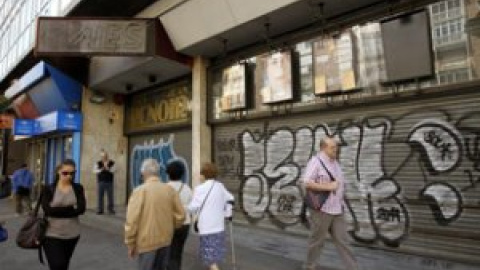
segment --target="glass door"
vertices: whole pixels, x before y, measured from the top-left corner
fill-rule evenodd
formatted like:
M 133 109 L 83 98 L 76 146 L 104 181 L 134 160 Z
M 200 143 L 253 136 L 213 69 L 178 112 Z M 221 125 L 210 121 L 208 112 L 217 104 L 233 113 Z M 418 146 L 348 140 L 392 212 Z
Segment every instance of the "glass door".
M 45 184 L 46 162 L 46 153 L 47 149 L 46 148 L 47 144 L 45 139 L 40 140 L 31 141 L 28 145 L 28 153 L 30 154 L 29 161 L 29 168 L 34 176 L 35 181 L 34 184 L 33 196 L 36 200 L 40 192 L 42 185 Z

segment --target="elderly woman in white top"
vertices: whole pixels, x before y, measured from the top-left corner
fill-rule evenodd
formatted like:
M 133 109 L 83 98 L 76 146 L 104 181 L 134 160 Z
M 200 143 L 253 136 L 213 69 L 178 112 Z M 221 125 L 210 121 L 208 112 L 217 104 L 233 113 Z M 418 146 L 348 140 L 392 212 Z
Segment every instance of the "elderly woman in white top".
M 214 179 L 217 177 L 217 170 L 215 164 L 207 163 L 201 167 L 201 184 L 195 188 L 192 201 L 187 209 L 192 213 L 196 213 L 198 217 L 198 230 L 200 237 L 200 243 L 199 254 L 204 264 L 212 270 L 218 270 L 218 263 L 225 259 L 226 251 L 225 228 L 225 214 L 229 203 L 233 204 L 234 197 L 231 193 L 227 191 L 223 184 Z

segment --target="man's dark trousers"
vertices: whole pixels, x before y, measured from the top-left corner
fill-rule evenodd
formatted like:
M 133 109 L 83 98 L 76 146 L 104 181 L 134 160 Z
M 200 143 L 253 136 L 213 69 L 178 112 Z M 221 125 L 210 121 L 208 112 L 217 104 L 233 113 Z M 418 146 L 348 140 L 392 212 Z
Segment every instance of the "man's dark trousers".
M 113 198 L 114 192 L 113 181 L 98 181 L 98 206 L 97 208 L 99 213 L 103 213 L 104 211 L 104 194 L 107 193 L 107 195 L 108 205 L 107 205 L 109 213 L 114 213 L 114 202 Z

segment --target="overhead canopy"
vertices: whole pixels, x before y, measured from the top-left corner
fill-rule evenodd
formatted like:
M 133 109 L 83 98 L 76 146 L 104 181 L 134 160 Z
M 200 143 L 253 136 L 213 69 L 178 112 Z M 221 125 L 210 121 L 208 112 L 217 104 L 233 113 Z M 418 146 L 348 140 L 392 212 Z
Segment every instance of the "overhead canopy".
M 80 108 L 81 97 L 82 93 L 82 85 L 57 69 L 44 62 L 40 62 L 12 84 L 10 88 L 4 94 L 13 104 L 13 108 L 16 112 L 18 117 L 23 118 L 35 118 L 49 113 L 56 110 L 75 110 Z
M 190 55 L 199 55 L 214 57 L 222 54 L 223 48 L 222 40 L 227 40 L 227 49 L 231 51 L 260 42 L 265 42 L 270 38 L 276 37 L 308 26 L 322 18 L 326 21 L 332 21 L 342 16 L 347 16 L 360 10 L 364 10 L 367 15 L 372 7 L 383 6 L 387 7 L 402 3 L 411 3 L 411 7 L 433 1 L 417 0 L 396 1 L 366 0 L 244 0 L 191 0 L 186 1 L 174 8 L 170 9 L 161 15 L 160 19 L 168 33 L 176 49 L 180 52 Z M 320 7 L 323 2 L 323 13 Z M 267 31 L 265 24 L 269 26 Z
M 190 74 L 193 62 L 191 57 L 178 53 L 174 48 L 162 24 L 157 20 L 155 20 L 154 28 L 155 49 L 153 54 L 135 57 L 131 56 L 98 56 L 91 59 L 89 79 L 89 87 L 95 90 L 104 90 L 119 93 L 129 93 L 147 88 L 147 87 Z

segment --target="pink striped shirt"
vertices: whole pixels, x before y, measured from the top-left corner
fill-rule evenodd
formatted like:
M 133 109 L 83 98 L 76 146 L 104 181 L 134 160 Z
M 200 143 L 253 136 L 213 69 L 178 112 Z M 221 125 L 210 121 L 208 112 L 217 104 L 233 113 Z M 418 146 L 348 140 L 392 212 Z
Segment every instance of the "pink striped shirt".
M 334 215 L 338 215 L 343 213 L 343 209 L 345 188 L 345 183 L 342 171 L 338 161 L 334 160 L 333 161 L 327 156 L 323 152 L 319 152 L 317 155 L 312 157 L 309 161 L 305 169 L 303 180 L 304 183 L 310 182 L 321 183 L 327 183 L 331 181 L 329 176 L 320 162 L 319 159 L 320 158 L 338 183 L 338 187 L 335 192 L 331 192 L 329 197 L 322 207 L 321 211 L 328 214 Z

